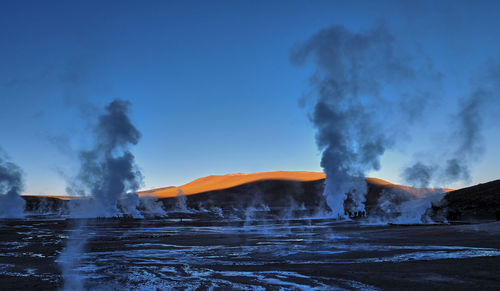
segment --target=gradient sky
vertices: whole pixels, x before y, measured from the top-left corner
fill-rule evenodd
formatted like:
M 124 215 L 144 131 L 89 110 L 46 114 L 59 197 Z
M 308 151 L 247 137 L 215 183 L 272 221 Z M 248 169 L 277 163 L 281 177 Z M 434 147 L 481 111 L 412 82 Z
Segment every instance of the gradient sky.
M 472 72 L 489 59 L 500 57 L 500 1 L 472 1 L 428 1 L 78 1 L 1 1 L 0 9 L 0 145 L 25 172 L 26 194 L 63 194 L 67 181 L 78 170 L 77 151 L 89 145 L 89 127 L 98 109 L 116 97 L 132 101 L 132 121 L 144 136 L 133 151 L 144 176 L 145 188 L 179 185 L 199 177 L 214 174 L 278 170 L 301 170 L 320 171 L 320 155 L 314 141 L 314 130 L 307 117 L 309 111 L 299 106 L 299 98 L 308 88 L 308 78 L 312 68 L 295 68 L 289 62 L 290 47 L 329 25 L 340 24 L 354 30 L 367 29 L 381 21 L 400 39 L 421 48 L 443 74 L 443 96 L 437 110 L 411 132 L 411 138 L 405 139 L 382 157 L 382 170 L 368 174 L 394 182 L 401 182 L 400 171 L 417 153 L 430 149 L 430 142 L 449 130 L 444 119 L 453 113 L 457 98 L 464 94 Z M 500 162 L 500 134 L 495 122 L 485 123 L 486 150 L 484 156 L 473 165 L 471 184 L 497 179 Z

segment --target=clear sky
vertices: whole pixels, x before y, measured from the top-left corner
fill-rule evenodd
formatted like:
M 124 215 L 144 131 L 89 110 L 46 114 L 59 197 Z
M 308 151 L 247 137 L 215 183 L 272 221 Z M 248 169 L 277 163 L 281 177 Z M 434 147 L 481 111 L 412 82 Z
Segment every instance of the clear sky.
M 78 170 L 77 151 L 88 146 L 88 128 L 96 109 L 117 97 L 132 101 L 132 121 L 142 133 L 142 139 L 133 151 L 144 176 L 145 188 L 179 185 L 199 177 L 214 174 L 278 170 L 298 170 L 321 171 L 320 160 L 307 110 L 299 106 L 299 98 L 307 89 L 311 68 L 296 68 L 289 63 L 290 47 L 329 25 L 339 24 L 355 31 L 369 28 L 383 20 L 395 36 L 422 49 L 444 76 L 444 92 L 435 114 L 426 116 L 427 121 L 412 130 L 411 138 L 405 140 L 383 156 L 381 170 L 368 174 L 394 182 L 401 182 L 400 171 L 416 154 L 429 149 L 429 142 L 448 130 L 445 118 L 453 113 L 457 99 L 463 95 L 473 71 L 490 58 L 500 57 L 500 1 L 472 1 L 190 1 L 0 1 L 0 145 L 25 172 L 26 194 L 63 194 L 67 181 Z M 472 167 L 472 184 L 499 178 L 500 146 L 499 129 L 493 121 L 485 124 L 486 152 Z

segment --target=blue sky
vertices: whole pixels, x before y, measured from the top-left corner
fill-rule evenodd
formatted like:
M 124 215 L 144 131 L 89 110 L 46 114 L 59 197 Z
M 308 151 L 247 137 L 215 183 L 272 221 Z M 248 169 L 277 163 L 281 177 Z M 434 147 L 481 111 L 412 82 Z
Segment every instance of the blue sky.
M 452 114 L 456 101 L 466 90 L 471 73 L 489 58 L 497 58 L 500 51 L 500 21 L 497 16 L 499 5 L 496 1 L 463 2 L 459 1 L 422 2 L 412 1 L 73 1 L 2 1 L 0 7 L 0 145 L 25 172 L 26 193 L 49 194 L 64 193 L 68 178 L 74 175 L 78 168 L 76 152 L 88 146 L 89 127 L 97 109 L 117 97 L 132 101 L 132 121 L 142 133 L 142 140 L 133 150 L 144 176 L 145 188 L 179 185 L 204 175 L 275 170 L 303 170 L 320 171 L 320 155 L 314 141 L 314 130 L 307 117 L 307 110 L 299 106 L 299 98 L 308 88 L 307 80 L 312 68 L 295 68 L 289 62 L 289 51 L 294 44 L 306 39 L 322 28 L 340 23 L 352 30 L 366 29 L 383 20 L 394 35 L 409 44 L 418 46 L 444 75 L 444 95 L 434 114 L 426 116 L 426 121 L 411 130 L 411 139 L 406 139 L 382 157 L 382 169 L 369 175 L 401 183 L 400 171 L 415 155 L 433 145 L 429 142 L 448 130 L 445 118 Z M 485 126 L 486 152 L 474 165 L 472 184 L 498 178 L 500 138 L 494 123 Z

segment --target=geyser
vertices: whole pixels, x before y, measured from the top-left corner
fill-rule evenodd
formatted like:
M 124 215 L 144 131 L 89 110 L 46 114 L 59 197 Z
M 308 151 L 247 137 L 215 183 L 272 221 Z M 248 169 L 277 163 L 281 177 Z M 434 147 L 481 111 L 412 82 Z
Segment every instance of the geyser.
M 23 188 L 22 171 L 18 166 L 9 160 L 5 153 L 4 153 L 0 147 L 0 217 L 5 218 L 20 218 L 24 217 L 25 200 L 19 196 Z
M 420 113 L 427 100 L 432 94 L 420 88 L 432 89 L 431 86 L 421 86 L 421 82 L 429 82 L 432 78 L 439 79 L 439 75 L 434 72 L 426 60 L 417 62 L 417 58 L 410 58 L 408 53 L 398 46 L 394 38 L 382 24 L 370 30 L 359 32 L 353 32 L 342 26 L 332 26 L 322 30 L 293 48 L 290 59 L 294 65 L 304 66 L 310 60 L 314 65 L 314 72 L 310 78 L 311 92 L 305 95 L 314 98 L 314 105 L 310 118 L 317 131 L 316 142 L 322 153 L 321 165 L 326 175 L 324 195 L 334 217 L 344 218 L 350 213 L 363 213 L 367 186 L 364 178 L 366 171 L 380 169 L 379 159 L 389 147 L 393 145 L 398 134 L 394 132 L 408 124 Z
M 138 143 L 141 135 L 131 122 L 128 113 L 130 102 L 117 99 L 107 105 L 103 114 L 98 118 L 98 122 L 94 129 L 95 139 L 95 146 L 90 150 L 80 152 L 81 167 L 77 179 L 93 198 L 93 211 L 92 216 L 103 217 L 114 217 L 120 214 L 119 206 L 125 214 L 138 215 L 137 207 L 139 203 L 136 192 L 139 187 L 142 176 L 134 161 L 134 155 L 129 151 L 129 147 Z
M 126 214 L 135 217 L 142 217 L 138 209 L 139 199 L 136 192 L 139 186 L 142 175 L 136 167 L 133 154 L 129 151 L 129 147 L 138 143 L 141 134 L 132 124 L 128 116 L 129 101 L 117 99 L 107 105 L 104 112 L 99 116 L 97 124 L 94 128 L 95 140 L 94 148 L 87 151 L 81 151 L 79 156 L 81 165 L 77 180 L 82 187 L 89 192 L 92 199 L 71 200 L 70 210 L 72 216 L 83 217 L 113 217 Z M 64 290 L 84 290 L 84 279 L 78 270 L 85 245 L 90 235 L 85 231 L 86 221 L 81 221 L 73 222 L 73 229 L 66 243 L 66 247 L 61 253 L 58 258 L 64 280 Z

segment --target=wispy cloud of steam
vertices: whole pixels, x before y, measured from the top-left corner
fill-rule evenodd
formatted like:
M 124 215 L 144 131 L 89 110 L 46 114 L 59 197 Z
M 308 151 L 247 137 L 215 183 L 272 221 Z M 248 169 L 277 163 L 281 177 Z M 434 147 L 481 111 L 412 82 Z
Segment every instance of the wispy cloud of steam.
M 183 212 L 189 212 L 187 205 L 186 197 L 183 191 L 179 188 L 177 193 L 176 196 L 176 201 L 174 210 L 176 211 Z
M 311 61 L 316 69 L 310 79 L 310 83 L 315 102 L 310 119 L 317 129 L 316 140 L 322 154 L 321 164 L 327 176 L 324 194 L 334 217 L 344 217 L 347 211 L 353 212 L 364 211 L 364 203 L 367 190 L 364 174 L 370 170 L 377 170 L 381 167 L 379 160 L 386 150 L 394 144 L 396 135 L 393 129 L 401 126 L 397 119 L 404 119 L 406 124 L 418 116 L 432 94 L 419 88 L 420 82 L 426 79 L 439 79 L 440 75 L 434 72 L 431 65 L 425 62 L 424 66 L 418 65 L 402 47 L 398 46 L 395 39 L 382 24 L 370 30 L 358 32 L 353 32 L 342 26 L 334 26 L 321 30 L 306 41 L 294 47 L 291 53 L 291 63 L 301 66 Z M 399 115 L 394 112 L 408 110 Z M 349 206 L 343 203 L 349 198 Z
M 449 122 L 451 129 L 444 148 L 449 149 L 445 152 L 440 154 L 440 158 L 435 158 L 433 162 L 426 162 L 418 161 L 406 168 L 403 172 L 403 178 L 412 185 L 422 187 L 426 187 L 432 183 L 442 185 L 460 181 L 469 183 L 471 179 L 470 166 L 481 157 L 485 150 L 484 138 L 483 133 L 485 125 L 485 120 L 492 110 L 500 108 L 499 90 L 500 80 L 500 63 L 494 62 L 483 68 L 479 78 L 475 78 L 473 87 L 468 95 L 459 100 L 459 106 L 457 112 L 451 117 Z
M 487 106 L 487 102 L 492 93 L 484 90 L 483 88 L 478 88 L 466 98 L 461 100 L 460 105 L 460 110 L 453 118 L 457 120 L 452 139 L 458 146 L 454 153 L 454 157 L 446 161 L 446 165 L 444 171 L 444 182 L 455 181 L 459 180 L 466 181 L 470 181 L 470 175 L 469 164 L 484 152 L 484 140 L 482 135 L 483 119 L 482 115 L 485 110 L 485 106 Z
M 76 290 L 74 291 L 84 290 L 84 278 L 78 269 L 82 261 L 85 246 L 89 238 L 88 236 L 88 232 L 85 228 L 85 221 L 73 221 L 74 228 L 69 230 L 70 234 L 65 247 L 59 255 L 56 261 L 60 267 L 64 281 L 63 290 Z
M 135 164 L 134 155 L 129 151 L 129 147 L 138 143 L 141 135 L 131 122 L 128 113 L 130 102 L 117 99 L 107 105 L 103 114 L 99 116 L 98 122 L 94 130 L 95 136 L 95 144 L 93 149 L 80 152 L 81 166 L 78 179 L 94 199 L 96 216 L 111 217 L 119 215 L 118 202 L 121 196 L 127 193 L 132 193 L 137 196 L 136 192 L 140 185 L 142 176 Z M 122 209 L 129 211 L 131 215 L 136 214 L 134 210 L 140 201 L 127 196 L 121 203 Z
M 417 162 L 411 166 L 404 169 L 402 174 L 405 180 L 409 183 L 414 186 L 423 187 L 428 187 L 430 184 L 435 171 L 437 167 L 424 164 L 421 162 Z
M 25 200 L 19 196 L 23 188 L 22 171 L 17 165 L 10 161 L 1 148 L 0 149 L 0 217 L 7 218 L 20 218 L 24 217 L 24 212 Z
M 142 176 L 135 164 L 134 157 L 129 150 L 129 146 L 137 144 L 140 138 L 140 133 L 133 125 L 128 115 L 129 102 L 117 99 L 107 105 L 104 112 L 99 116 L 97 124 L 94 129 L 95 139 L 94 147 L 90 150 L 80 152 L 81 167 L 78 177 L 78 182 L 74 186 L 81 184 L 82 188 L 69 188 L 75 193 L 82 194 L 86 189 L 93 199 L 78 199 L 70 201 L 72 216 L 87 217 L 114 217 L 125 214 L 137 217 L 142 217 L 138 209 L 140 201 L 136 192 L 139 187 Z M 64 290 L 84 290 L 84 281 L 77 270 L 85 244 L 88 239 L 88 233 L 84 230 L 86 222 L 82 220 L 76 225 L 68 240 L 65 248 L 58 258 L 64 280 Z
M 141 210 L 141 215 L 147 217 L 162 217 L 166 216 L 166 212 L 163 208 L 163 203 L 155 197 L 140 197 L 139 202 L 139 207 Z
M 368 220 L 368 223 L 373 224 L 386 224 L 388 223 L 405 224 L 435 223 L 432 217 L 431 218 L 432 211 L 430 211 L 432 205 L 438 205 L 444 195 L 441 190 L 432 190 L 420 188 L 421 189 L 413 189 L 413 193 L 411 192 L 398 189 L 386 189 L 382 191 L 378 199 L 376 209 L 372 210 L 374 212 Z

